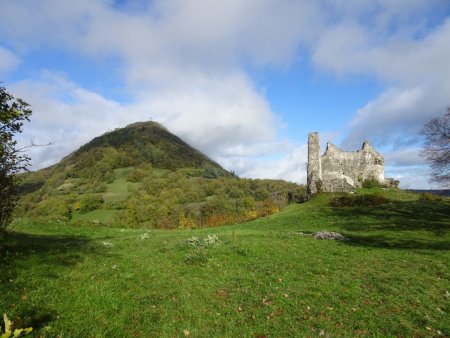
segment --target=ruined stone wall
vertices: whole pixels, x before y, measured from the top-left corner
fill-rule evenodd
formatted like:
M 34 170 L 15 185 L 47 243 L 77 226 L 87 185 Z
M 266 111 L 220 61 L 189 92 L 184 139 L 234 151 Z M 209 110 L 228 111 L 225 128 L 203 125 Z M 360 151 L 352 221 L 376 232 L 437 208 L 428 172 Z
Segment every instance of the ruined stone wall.
M 321 158 L 323 186 L 324 191 L 351 191 L 357 187 L 361 187 L 363 181 L 367 179 L 374 179 L 382 183 L 384 182 L 384 160 L 382 156 L 372 148 L 368 142 L 364 142 L 362 149 L 355 152 L 342 151 L 329 142 L 325 153 Z
M 307 194 L 309 198 L 318 191 L 318 184 L 319 186 L 319 191 L 321 188 L 322 174 L 320 154 L 320 149 L 319 136 L 317 132 L 311 132 L 308 136 L 308 152 L 307 175 Z
M 317 192 L 318 187 L 323 191 L 329 192 L 346 191 L 352 191 L 356 188 L 361 186 L 363 181 L 367 179 L 374 179 L 384 184 L 384 158 L 367 142 L 365 142 L 360 150 L 353 152 L 344 151 L 329 143 L 323 156 L 316 156 L 320 153 L 319 138 L 318 133 L 309 133 L 308 144 L 308 166 L 307 181 L 308 197 Z

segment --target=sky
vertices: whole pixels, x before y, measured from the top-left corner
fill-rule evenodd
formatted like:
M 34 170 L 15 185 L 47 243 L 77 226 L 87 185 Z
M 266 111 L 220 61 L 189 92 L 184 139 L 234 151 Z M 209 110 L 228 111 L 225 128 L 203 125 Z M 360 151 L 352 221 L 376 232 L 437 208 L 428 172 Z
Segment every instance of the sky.
M 19 138 L 20 145 L 53 143 L 49 146 L 30 148 L 33 169 L 47 167 L 99 135 L 137 121 L 157 121 L 226 168 L 243 177 L 260 178 L 279 178 L 300 183 L 306 183 L 307 136 L 310 131 L 319 131 L 323 151 L 328 140 L 347 151 L 358 150 L 366 139 L 385 157 L 385 176 L 399 179 L 401 188 L 427 189 L 439 187 L 429 183 L 429 166 L 420 155 L 423 139 L 419 132 L 430 118 L 444 114 L 450 105 L 450 0 L 127 0 L 0 0 L 0 81 L 7 91 L 31 104 L 33 114 Z

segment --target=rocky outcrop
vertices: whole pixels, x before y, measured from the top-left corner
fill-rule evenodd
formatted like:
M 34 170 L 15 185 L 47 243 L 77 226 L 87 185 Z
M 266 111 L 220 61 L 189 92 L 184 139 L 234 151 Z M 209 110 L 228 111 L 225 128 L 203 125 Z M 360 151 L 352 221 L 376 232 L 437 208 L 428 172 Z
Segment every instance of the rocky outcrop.
M 318 239 L 333 240 L 347 241 L 349 239 L 347 238 L 341 234 L 336 232 L 322 231 L 320 231 L 312 234 L 314 238 Z

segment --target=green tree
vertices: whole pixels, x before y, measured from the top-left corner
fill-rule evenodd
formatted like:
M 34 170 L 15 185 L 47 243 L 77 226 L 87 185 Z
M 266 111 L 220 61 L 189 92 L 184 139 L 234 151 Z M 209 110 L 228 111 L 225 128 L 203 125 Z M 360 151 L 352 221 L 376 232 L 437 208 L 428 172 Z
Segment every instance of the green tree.
M 24 122 L 28 120 L 32 112 L 29 108 L 29 104 L 19 98 L 16 98 L 7 92 L 5 88 L 0 86 L 0 242 L 11 219 L 11 215 L 17 201 L 17 197 L 15 177 L 18 172 L 25 171 L 29 163 L 30 158 L 23 152 L 23 149 L 18 148 L 15 138 L 17 134 L 22 132 L 22 127 Z

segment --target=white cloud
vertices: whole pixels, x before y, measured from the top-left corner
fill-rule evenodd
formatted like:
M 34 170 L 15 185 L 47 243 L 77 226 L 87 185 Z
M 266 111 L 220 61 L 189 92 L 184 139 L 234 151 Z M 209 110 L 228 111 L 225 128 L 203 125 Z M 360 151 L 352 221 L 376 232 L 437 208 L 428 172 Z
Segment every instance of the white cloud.
M 185 138 L 201 149 L 209 153 L 225 153 L 227 148 L 245 144 L 249 145 L 253 142 L 259 142 L 274 138 L 276 130 L 276 122 L 264 97 L 256 92 L 246 77 L 240 73 L 234 73 L 215 78 L 198 76 L 191 77 L 191 81 L 180 86 L 165 88 L 152 93 L 144 100 L 140 101 L 140 106 L 146 108 L 154 118 L 166 125 L 172 130 Z
M 41 168 L 55 163 L 94 137 L 111 129 L 122 125 L 126 115 L 125 109 L 118 103 L 107 99 L 95 93 L 90 92 L 57 75 L 47 72 L 41 81 L 35 81 L 25 80 L 10 87 L 10 91 L 17 97 L 21 97 L 31 105 L 33 112 L 30 123 L 24 126 L 24 130 L 19 139 L 21 146 L 29 145 L 32 141 L 37 144 L 54 143 L 50 146 L 30 148 L 30 154 L 32 158 L 33 168 Z
M 408 35 L 394 34 L 378 36 L 378 31 L 353 20 L 343 21 L 329 28 L 318 40 L 313 50 L 313 60 L 317 67 L 339 74 L 359 74 L 364 73 L 377 76 L 380 80 L 390 84 L 414 85 L 418 83 L 430 84 L 439 81 L 445 81 L 450 70 L 450 65 L 446 60 L 450 58 L 450 18 L 421 38 L 415 38 L 421 29 L 412 32 L 408 30 Z
M 430 189 L 442 189 L 443 187 L 436 184 L 430 182 L 430 168 L 426 166 L 422 165 L 411 165 L 413 166 L 385 167 L 385 177 L 389 177 L 394 178 L 400 181 L 400 188 L 405 189 L 421 189 L 425 190 Z
M 405 167 L 421 165 L 425 164 L 424 158 L 421 155 L 421 148 L 408 148 L 405 149 L 388 152 L 384 154 L 385 163 L 392 167 L 401 167 L 405 168 Z
M 320 12 L 317 6 L 311 5 L 309 1 L 271 0 L 252 0 L 208 1 L 158 0 L 139 12 L 122 12 L 111 7 L 109 1 L 95 2 L 85 0 L 62 2 L 51 0 L 38 1 L 6 2 L 3 8 L 9 14 L 0 24 L 5 33 L 19 41 L 22 48 L 32 48 L 48 46 L 63 46 L 96 56 L 115 53 L 135 63 L 139 61 L 187 65 L 197 64 L 221 66 L 235 62 L 242 57 L 261 64 L 283 64 L 295 58 L 299 42 L 310 40 L 314 35 L 319 24 Z M 36 16 L 36 11 L 42 15 Z
M 383 92 L 357 111 L 348 126 L 348 131 L 341 144 L 345 147 L 355 147 L 364 139 L 369 139 L 376 145 L 399 149 L 420 143 L 419 133 L 422 127 L 431 117 L 443 113 L 449 104 L 448 95 L 450 88 L 450 63 L 446 61 L 450 59 L 450 19 L 445 20 L 430 30 L 424 13 L 442 4 L 438 1 L 430 3 L 418 0 L 411 3 L 403 1 L 399 2 L 377 1 L 367 8 L 338 7 L 345 12 L 337 24 L 330 26 L 318 40 L 313 49 L 313 61 L 318 69 L 323 69 L 343 77 L 350 75 L 368 75 L 377 77 L 384 86 Z M 371 12 L 374 19 L 367 23 L 360 20 Z
M 20 60 L 14 53 L 7 49 L 1 46 L 0 47 L 0 75 L 5 74 L 6 74 L 12 71 L 17 67 L 20 62 Z
M 402 89 L 395 88 L 384 93 L 376 99 L 370 102 L 364 107 L 357 111 L 350 125 L 350 130 L 346 137 L 342 143 L 345 147 L 354 147 L 359 144 L 363 140 L 369 137 L 374 144 L 383 146 L 396 143 L 399 144 L 411 143 L 411 139 L 415 142 L 417 139 L 418 129 L 417 118 L 422 118 L 424 122 L 427 115 L 420 115 L 420 109 L 426 109 L 425 104 L 426 99 L 422 88 Z
M 306 172 L 307 150 L 307 145 L 303 145 L 297 146 L 289 145 L 283 153 L 282 158 L 268 158 L 264 159 L 258 158 L 245 158 L 233 157 L 223 158 L 222 160 L 226 168 L 231 167 L 235 168 L 238 173 L 244 177 L 255 178 L 264 178 L 283 179 L 302 184 L 306 184 Z

